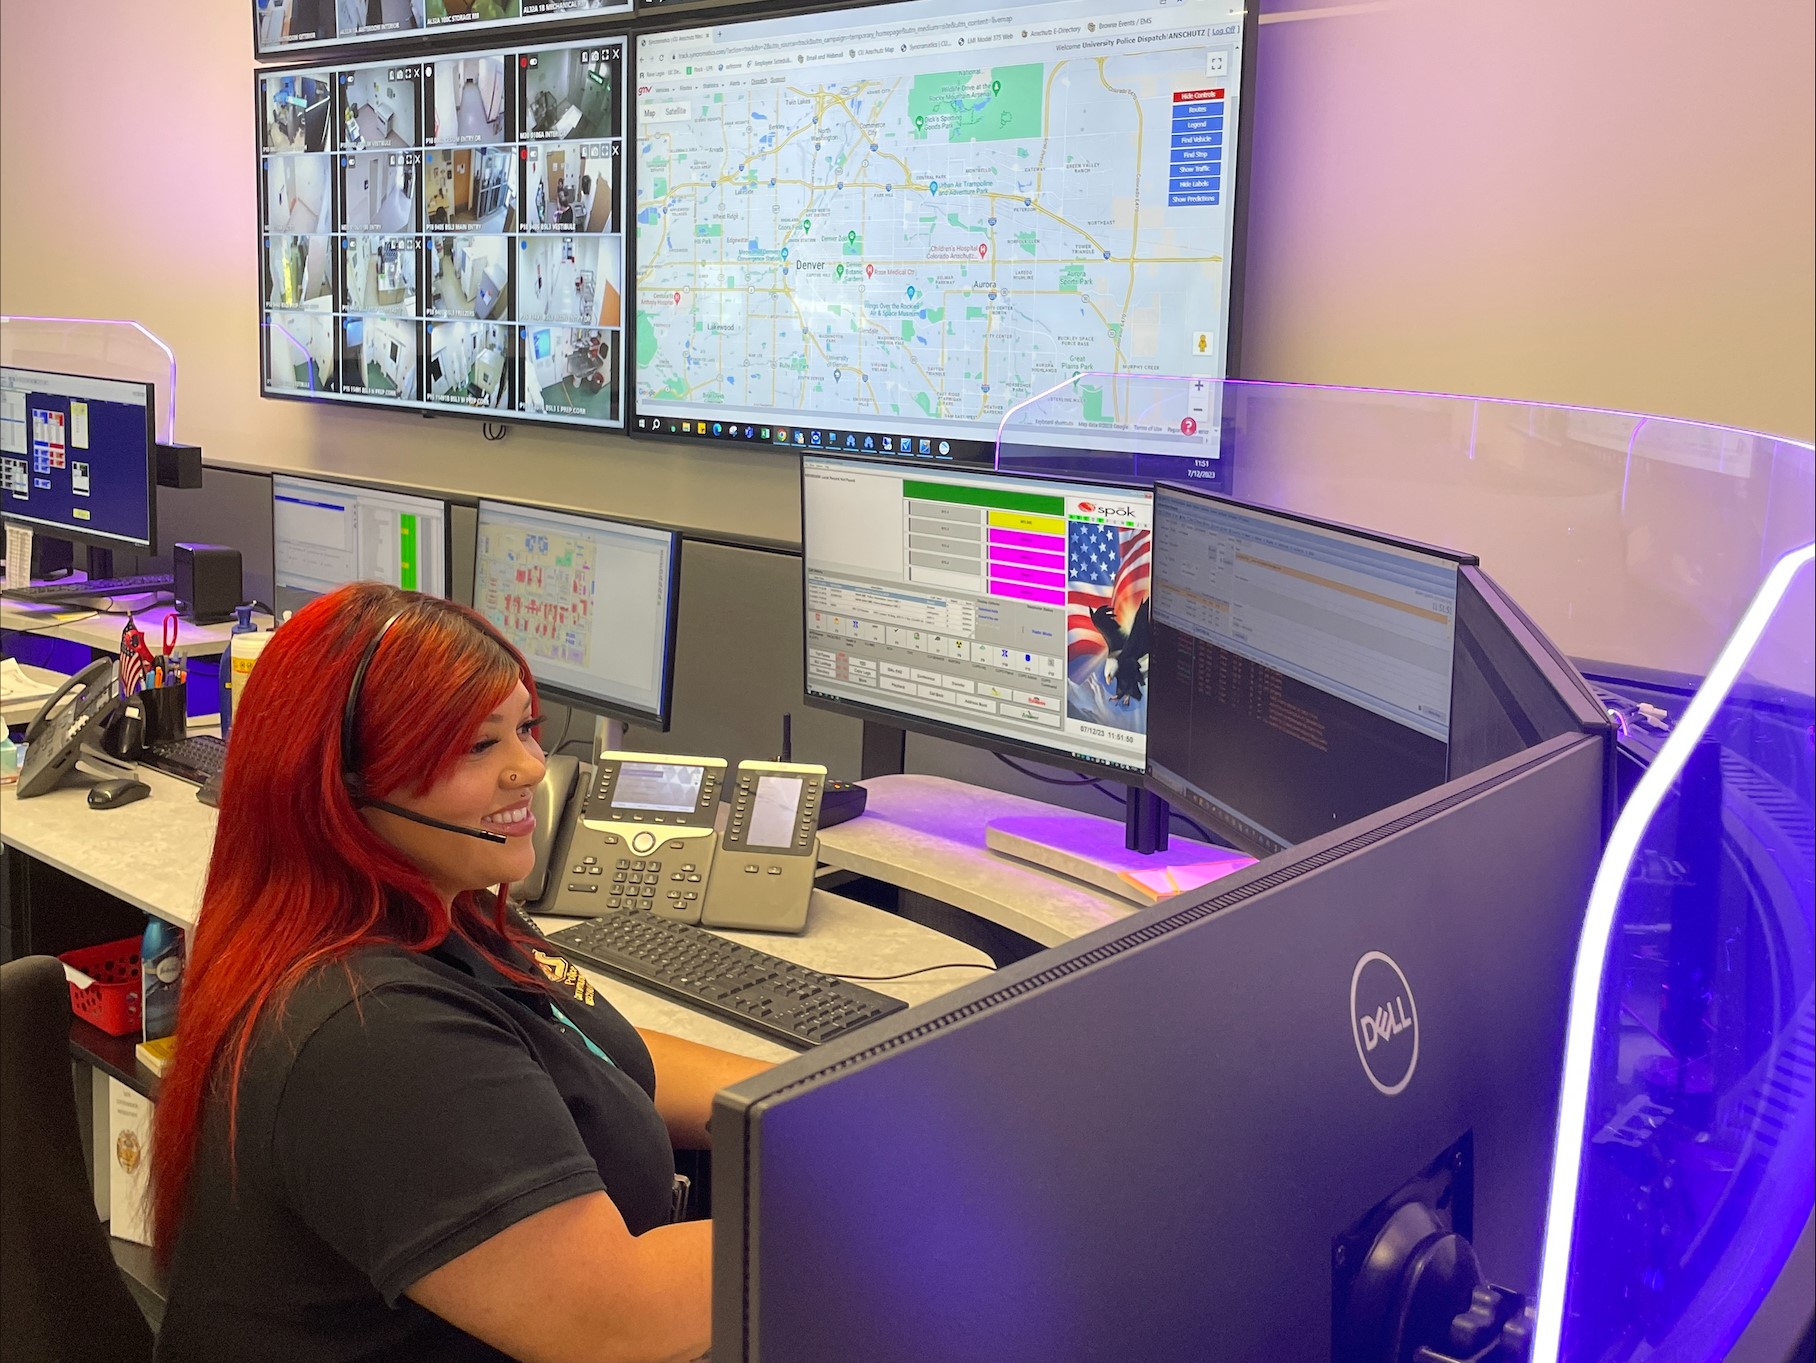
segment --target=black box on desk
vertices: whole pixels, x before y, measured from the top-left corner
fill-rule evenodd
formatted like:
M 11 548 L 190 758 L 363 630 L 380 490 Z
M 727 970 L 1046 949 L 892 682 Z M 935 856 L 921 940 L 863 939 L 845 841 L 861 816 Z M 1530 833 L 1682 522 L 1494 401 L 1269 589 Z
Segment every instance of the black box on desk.
M 233 619 L 235 607 L 243 602 L 242 565 L 240 550 L 231 547 L 196 543 L 179 543 L 173 546 L 174 592 L 178 614 L 198 624 L 218 623 Z

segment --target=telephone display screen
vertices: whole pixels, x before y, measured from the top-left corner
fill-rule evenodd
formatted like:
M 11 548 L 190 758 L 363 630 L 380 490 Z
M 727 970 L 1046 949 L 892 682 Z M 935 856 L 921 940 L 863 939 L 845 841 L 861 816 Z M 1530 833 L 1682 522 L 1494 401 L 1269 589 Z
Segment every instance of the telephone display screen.
M 786 849 L 794 842 L 796 820 L 803 792 L 804 778 L 798 776 L 760 775 L 757 780 L 746 845 L 758 848 Z
M 626 763 L 620 767 L 611 798 L 612 807 L 648 811 L 690 813 L 696 808 L 705 772 L 703 767 L 682 764 Z

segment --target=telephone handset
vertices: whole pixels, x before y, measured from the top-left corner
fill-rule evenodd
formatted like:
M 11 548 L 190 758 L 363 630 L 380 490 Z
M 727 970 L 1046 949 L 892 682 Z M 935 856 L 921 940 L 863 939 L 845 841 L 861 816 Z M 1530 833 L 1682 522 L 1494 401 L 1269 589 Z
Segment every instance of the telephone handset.
M 670 920 L 699 923 L 716 851 L 714 816 L 727 763 L 718 758 L 615 752 L 601 753 L 593 781 L 559 862 L 551 860 L 551 877 L 539 911 L 571 917 L 594 917 L 619 909 L 643 909 Z
M 531 838 L 536 858 L 532 870 L 522 881 L 511 887 L 513 900 L 534 903 L 542 898 L 546 889 L 551 858 L 568 832 L 567 826 L 575 815 L 570 812 L 570 804 L 576 804 L 574 789 L 580 764 L 572 755 L 554 754 L 547 759 L 545 776 L 533 795 L 531 807 L 536 825 Z
M 824 766 L 783 762 L 745 761 L 738 768 L 731 810 L 716 862 L 717 871 L 700 920 L 707 927 L 796 932 L 804 931 L 817 863 L 817 831 L 827 772 Z
M 23 799 L 42 795 L 56 788 L 76 766 L 85 744 L 99 740 L 103 728 L 127 703 L 120 692 L 117 658 L 103 656 L 74 676 L 45 701 L 26 728 L 27 754 L 18 779 L 16 798 Z

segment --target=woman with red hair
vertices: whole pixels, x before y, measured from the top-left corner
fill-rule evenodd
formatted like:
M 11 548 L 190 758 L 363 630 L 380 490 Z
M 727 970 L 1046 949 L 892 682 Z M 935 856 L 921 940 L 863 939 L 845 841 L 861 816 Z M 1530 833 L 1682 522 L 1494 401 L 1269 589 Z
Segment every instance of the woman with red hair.
M 676 1147 L 704 1147 L 712 1093 L 764 1067 L 757 1062 L 630 1027 L 552 947 L 507 917 L 504 888 L 532 869 L 530 794 L 544 774 L 533 683 L 522 657 L 476 613 L 446 601 L 361 582 L 310 603 L 272 638 L 236 715 L 213 850 L 179 1016 L 180 1045 L 163 1083 L 152 1144 L 154 1240 L 172 1271 L 159 1360 L 693 1360 L 710 1341 L 710 1222 L 670 1224 Z

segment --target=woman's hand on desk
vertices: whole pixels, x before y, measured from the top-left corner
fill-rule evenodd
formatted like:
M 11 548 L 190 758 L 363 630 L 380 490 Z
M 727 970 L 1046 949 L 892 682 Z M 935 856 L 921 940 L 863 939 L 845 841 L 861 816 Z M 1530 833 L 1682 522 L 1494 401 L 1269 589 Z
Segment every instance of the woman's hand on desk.
M 524 1363 L 689 1363 L 706 1355 L 711 1337 L 711 1221 L 697 1221 L 659 1227 L 633 1238 L 607 1194 L 597 1191 L 559 1204 L 517 1222 L 417 1281 L 404 1295 L 451 1324 Z
M 719 1090 L 772 1067 L 770 1062 L 749 1058 L 659 1032 L 639 1029 L 639 1033 L 650 1053 L 656 1072 L 656 1108 L 667 1126 L 672 1144 L 678 1149 L 711 1149 L 708 1127 L 713 1098 Z

